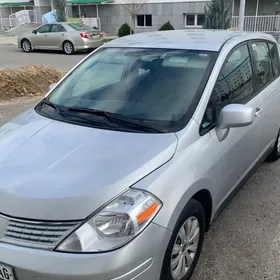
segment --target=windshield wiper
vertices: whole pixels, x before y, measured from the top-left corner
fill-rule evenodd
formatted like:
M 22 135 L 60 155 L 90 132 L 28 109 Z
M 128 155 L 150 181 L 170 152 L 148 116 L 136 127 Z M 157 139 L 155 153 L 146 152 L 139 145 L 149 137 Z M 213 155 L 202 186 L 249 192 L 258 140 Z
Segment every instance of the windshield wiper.
M 112 113 L 108 113 L 112 119 L 113 118 L 115 120 L 121 121 L 133 126 L 138 126 L 136 127 L 140 128 L 145 131 L 151 131 L 159 133 L 163 133 L 163 131 L 153 127 L 144 123 L 145 121 L 128 117 L 126 116 L 121 115 Z
M 121 115 L 100 110 L 94 109 L 85 108 L 81 107 L 67 107 L 67 110 L 72 111 L 83 113 L 86 113 L 101 116 L 107 118 L 110 122 L 118 126 L 115 121 L 120 121 L 124 122 L 133 126 L 136 126 L 141 129 L 147 131 L 151 131 L 160 133 L 164 132 L 152 127 L 145 124 L 143 124 L 143 121 L 131 118 Z
M 113 119 L 111 118 L 110 114 L 105 111 L 94 109 L 85 108 L 81 107 L 67 107 L 68 112 L 69 111 L 73 111 L 76 112 L 89 114 L 96 115 L 104 117 L 112 123 L 114 123 Z
M 70 112 L 71 110 L 67 107 L 63 106 L 62 105 L 63 109 L 59 106 L 61 105 L 57 105 L 47 99 L 42 100 L 42 104 L 45 104 L 55 109 L 60 115 L 64 117 L 68 116 L 69 117 L 78 119 L 90 124 L 94 124 L 95 125 L 104 127 L 105 126 L 107 127 L 118 128 L 118 125 L 111 121 L 111 119 L 109 123 L 107 122 L 102 122 L 94 120 L 91 118 L 85 117 L 80 115 L 74 114 Z M 86 113 L 85 109 L 81 110 L 83 111 L 77 109 L 75 111 L 84 112 Z M 76 109 L 75 107 L 70 107 L 71 109 L 74 108 Z
M 53 108 L 63 116 L 64 114 L 64 110 L 63 110 L 57 105 L 47 99 L 43 99 L 42 104 L 40 105 L 44 105 L 45 104 Z

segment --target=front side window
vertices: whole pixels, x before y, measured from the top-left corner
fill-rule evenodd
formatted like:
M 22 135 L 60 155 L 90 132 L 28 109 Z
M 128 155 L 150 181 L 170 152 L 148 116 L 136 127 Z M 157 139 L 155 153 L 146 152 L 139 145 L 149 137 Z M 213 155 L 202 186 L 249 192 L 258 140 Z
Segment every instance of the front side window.
M 273 77 L 272 66 L 269 53 L 269 49 L 267 43 L 265 42 L 254 42 L 253 44 L 252 42 L 253 55 L 255 59 L 257 68 L 257 76 L 259 85 L 261 88 L 271 81 Z
M 245 104 L 253 97 L 254 93 L 253 73 L 251 60 L 249 52 L 247 45 L 242 45 L 236 49 L 231 53 L 223 66 L 219 75 L 213 92 L 215 101 L 216 113 L 217 120 L 220 110 L 225 106 L 232 103 Z
M 166 131 L 174 131 L 186 124 L 186 116 L 195 107 L 194 102 L 198 102 L 214 63 L 216 55 L 214 52 L 179 50 L 122 48 L 104 48 L 92 55 L 75 70 L 49 95 L 48 100 L 58 106 L 66 108 L 84 108 L 92 110 L 104 111 L 113 115 L 114 114 L 135 120 L 139 120 L 162 128 Z

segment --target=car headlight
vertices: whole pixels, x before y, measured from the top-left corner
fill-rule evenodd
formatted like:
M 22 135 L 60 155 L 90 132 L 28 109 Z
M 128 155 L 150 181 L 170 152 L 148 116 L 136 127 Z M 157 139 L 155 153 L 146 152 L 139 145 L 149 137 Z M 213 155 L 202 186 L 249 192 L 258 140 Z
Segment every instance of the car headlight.
M 158 212 L 162 205 L 160 201 L 152 195 L 144 191 L 130 189 L 105 207 L 98 213 L 91 217 L 57 247 L 57 251 L 86 253 L 91 252 L 104 252 L 119 248 L 127 243 L 140 233 L 152 220 Z

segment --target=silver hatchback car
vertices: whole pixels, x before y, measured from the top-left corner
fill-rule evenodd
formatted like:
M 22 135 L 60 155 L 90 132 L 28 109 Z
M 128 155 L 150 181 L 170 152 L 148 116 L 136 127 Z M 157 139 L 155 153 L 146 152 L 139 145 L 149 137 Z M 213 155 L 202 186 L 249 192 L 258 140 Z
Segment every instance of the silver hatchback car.
M 280 157 L 279 129 L 280 125 L 280 70 L 278 45 L 271 35 L 228 31 L 203 31 L 166 31 L 128 36 L 107 43 L 88 56 L 72 70 L 33 108 L 1 127 L 0 138 L 0 279 L 9 280 L 47 279 L 52 280 L 189 280 L 199 259 L 205 233 L 224 205 L 257 165 L 265 159 L 273 161 Z

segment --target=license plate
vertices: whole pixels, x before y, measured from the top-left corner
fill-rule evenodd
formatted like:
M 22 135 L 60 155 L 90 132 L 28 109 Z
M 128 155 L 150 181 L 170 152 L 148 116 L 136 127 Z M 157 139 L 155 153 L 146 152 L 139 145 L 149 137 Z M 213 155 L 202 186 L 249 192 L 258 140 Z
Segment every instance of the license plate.
M 5 265 L 2 265 L 0 262 L 0 280 L 15 280 L 15 279 L 12 268 L 9 267 Z

